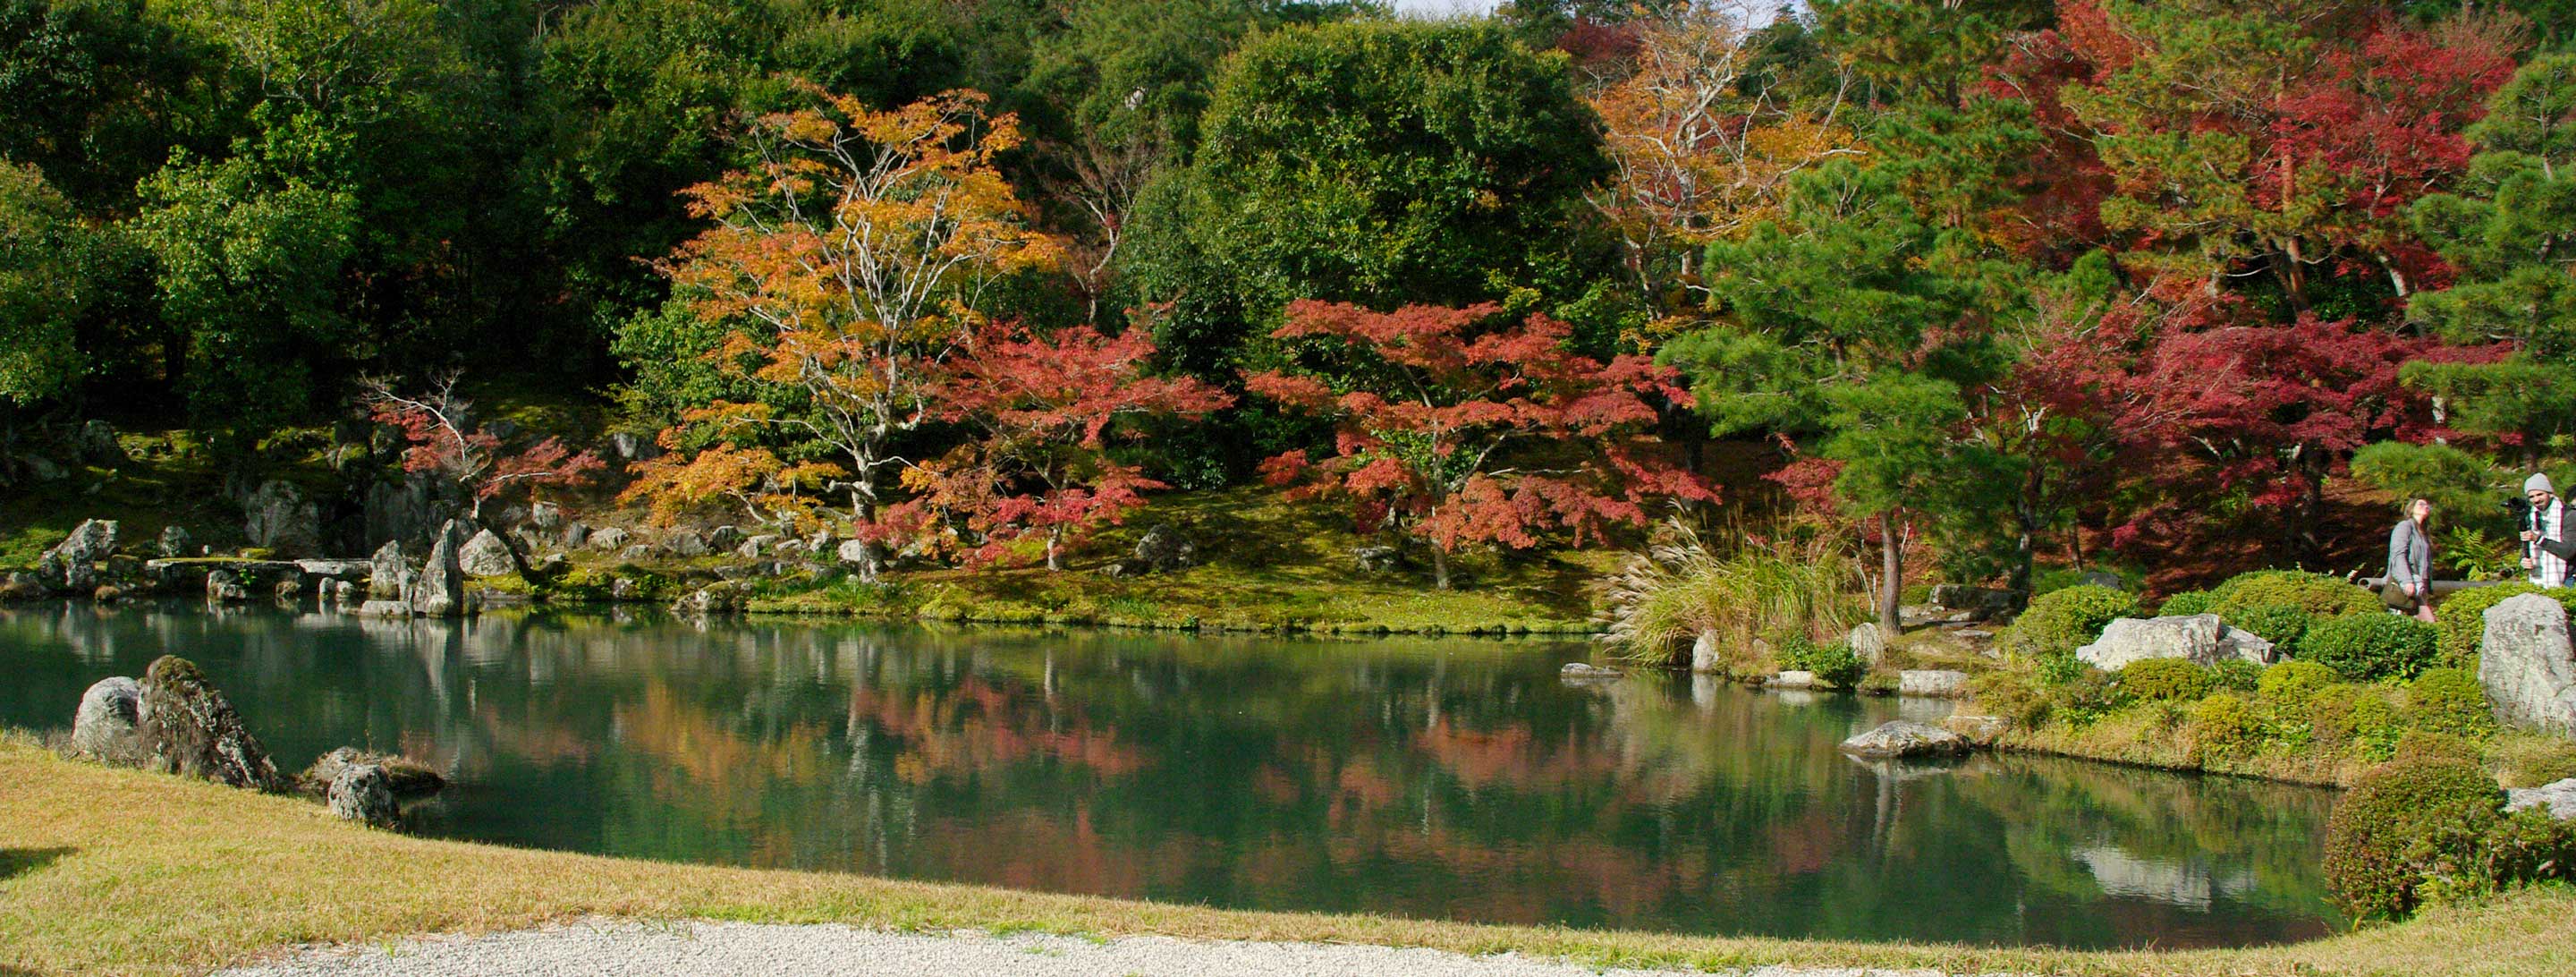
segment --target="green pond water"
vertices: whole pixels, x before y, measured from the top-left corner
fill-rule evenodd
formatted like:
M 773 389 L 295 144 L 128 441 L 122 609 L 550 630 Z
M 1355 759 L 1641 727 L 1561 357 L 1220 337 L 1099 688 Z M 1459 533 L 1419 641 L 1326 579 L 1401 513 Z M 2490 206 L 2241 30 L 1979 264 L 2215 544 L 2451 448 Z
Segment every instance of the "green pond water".
M 386 622 L 280 609 L 35 607 L 0 612 L 0 725 L 64 728 L 85 686 L 176 652 L 202 664 L 286 769 L 343 744 L 406 754 L 444 770 L 457 786 L 411 813 L 411 831 L 494 843 L 681 861 L 842 871 L 1220 906 L 1719 934 L 2105 947 L 2238 945 L 2316 937 L 2336 928 L 2317 866 L 2331 792 L 2011 755 L 1935 765 L 1865 764 L 1837 753 L 1838 740 L 1890 718 L 1937 718 L 1947 703 L 1753 691 L 1660 672 L 1585 685 L 1560 681 L 1557 668 L 1592 651 L 1582 643 L 1420 639 L 1324 640 L 923 628 L 780 621 L 693 623 L 647 612 L 483 617 L 471 622 Z

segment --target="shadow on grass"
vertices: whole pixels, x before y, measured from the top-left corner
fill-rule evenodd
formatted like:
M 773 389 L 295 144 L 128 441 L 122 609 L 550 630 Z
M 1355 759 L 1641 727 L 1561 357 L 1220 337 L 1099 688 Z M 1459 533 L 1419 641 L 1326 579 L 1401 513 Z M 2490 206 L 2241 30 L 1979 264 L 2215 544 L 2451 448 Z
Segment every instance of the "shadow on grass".
M 76 853 L 78 849 L 70 847 L 54 847 L 50 848 L 0 848 L 0 880 L 4 880 L 39 869 L 66 855 Z M 4 966 L 0 966 L 0 977 L 8 977 L 15 972 Z

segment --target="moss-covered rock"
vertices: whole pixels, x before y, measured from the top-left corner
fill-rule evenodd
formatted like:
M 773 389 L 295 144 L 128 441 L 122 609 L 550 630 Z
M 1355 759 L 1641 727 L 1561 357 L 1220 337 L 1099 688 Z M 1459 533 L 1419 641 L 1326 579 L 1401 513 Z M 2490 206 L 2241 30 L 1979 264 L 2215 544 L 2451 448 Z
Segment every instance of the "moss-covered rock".
M 138 728 L 155 766 L 164 771 L 199 777 L 234 786 L 269 791 L 283 790 L 285 783 L 256 737 L 247 730 L 234 709 L 194 663 L 167 654 L 150 664 L 141 685 Z

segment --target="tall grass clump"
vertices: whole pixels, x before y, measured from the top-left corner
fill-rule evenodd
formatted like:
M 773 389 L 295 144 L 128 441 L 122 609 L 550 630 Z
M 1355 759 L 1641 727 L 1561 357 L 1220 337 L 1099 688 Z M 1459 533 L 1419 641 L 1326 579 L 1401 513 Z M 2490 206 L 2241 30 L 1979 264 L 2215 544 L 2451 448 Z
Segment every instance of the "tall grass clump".
M 1718 549 L 1678 523 L 1668 523 L 1645 554 L 1634 557 L 1606 582 L 1600 604 L 1607 629 L 1603 638 L 1631 660 L 1663 664 L 1685 656 L 1699 635 L 1712 632 L 1730 656 L 1750 656 L 1757 640 L 1795 635 L 1826 644 L 1841 638 L 1856 624 L 1869 619 L 1868 588 L 1858 555 L 1849 547 L 1808 533 L 1762 534 L 1735 532 L 1733 545 Z

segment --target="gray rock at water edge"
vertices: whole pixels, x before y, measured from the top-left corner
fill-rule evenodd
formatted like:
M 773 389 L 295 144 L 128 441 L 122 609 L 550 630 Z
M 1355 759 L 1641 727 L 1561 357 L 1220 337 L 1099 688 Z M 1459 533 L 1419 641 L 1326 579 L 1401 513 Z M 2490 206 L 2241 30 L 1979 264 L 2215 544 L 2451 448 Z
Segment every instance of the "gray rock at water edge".
M 2563 821 L 2576 820 L 2576 776 L 2534 788 L 2507 790 L 2506 812 L 2511 813 L 2534 807 L 2545 809 L 2554 819 Z
M 335 605 L 345 609 L 354 608 L 361 599 L 361 592 L 353 581 L 343 579 L 330 582 L 327 596 Z
M 1985 715 L 1967 715 L 1953 714 L 1942 721 L 1943 728 L 1959 735 L 1971 745 L 1979 747 L 1992 745 L 2008 727 L 2008 723 L 2001 717 Z
M 844 564 L 856 565 L 866 562 L 868 555 L 868 548 L 863 541 L 854 539 L 839 542 L 835 552 L 838 561 Z
M 642 586 L 632 579 L 623 576 L 613 578 L 610 585 L 610 598 L 616 601 L 632 601 L 645 599 Z
M 329 783 L 326 794 L 326 804 L 332 816 L 380 828 L 390 828 L 397 822 L 398 811 L 388 777 L 383 767 L 370 763 L 355 763 L 343 767 Z
M 534 528 L 541 531 L 552 532 L 561 528 L 565 521 L 561 507 L 553 503 L 540 501 L 530 505 L 527 522 Z
M 582 549 L 588 545 L 591 532 L 588 526 L 576 521 L 566 522 L 561 531 L 561 539 L 563 547 L 568 550 Z
M 711 550 L 707 538 L 693 531 L 684 530 L 668 537 L 663 544 L 670 552 L 679 557 L 690 558 L 704 556 Z
M 89 519 L 82 522 L 62 541 L 50 549 L 40 559 L 37 572 L 45 584 L 76 594 L 88 594 L 96 588 L 98 581 L 96 564 L 110 558 L 117 543 L 118 523 L 112 520 Z
M 2206 666 L 2231 658 L 2240 658 L 2259 664 L 2270 664 L 2272 648 L 2258 638 L 2225 626 L 2215 613 L 2151 618 L 2122 618 L 2112 621 L 2096 641 L 2076 650 L 2078 659 L 2106 671 L 2118 671 L 2134 661 L 2156 658 L 2178 658 Z
M 1858 658 L 1866 665 L 1875 666 L 1887 652 L 1887 639 L 1875 623 L 1865 622 L 1854 627 L 1847 636 L 1847 644 Z
M 150 757 L 138 730 L 141 685 L 132 678 L 119 676 L 99 680 L 86 690 L 76 710 L 71 743 L 75 753 L 116 765 L 139 766 Z
M 229 702 L 194 663 L 167 654 L 150 665 L 140 686 L 137 728 L 155 767 L 163 771 L 198 777 L 233 786 L 269 791 L 280 790 L 285 784 L 257 738 L 249 732 Z
M 272 589 L 275 597 L 282 601 L 292 601 L 301 595 L 304 586 L 300 579 L 291 577 L 276 582 Z
M 413 580 L 409 589 L 408 598 L 416 615 L 431 617 L 461 616 L 467 611 L 464 577 L 459 555 L 469 537 L 462 521 L 450 520 L 442 526 L 421 571 Z
M 475 533 L 457 552 L 458 567 L 467 575 L 478 578 L 505 577 L 518 571 L 507 544 L 488 528 Z
M 368 592 L 372 598 L 399 599 L 404 596 L 404 580 L 409 575 L 408 564 L 400 541 L 388 541 L 374 553 L 370 561 Z
M 118 442 L 114 428 L 103 420 L 92 419 L 83 424 L 78 439 L 78 446 L 83 459 L 94 465 L 113 468 L 130 460 Z
M 413 612 L 412 605 L 405 601 L 396 599 L 369 599 L 358 605 L 355 612 L 359 615 L 366 617 L 397 618 L 409 618 Z
M 743 531 L 733 525 L 720 525 L 706 535 L 705 542 L 709 552 L 719 552 L 737 548 L 744 537 Z
M 1968 696 L 1968 674 L 1955 670 L 1918 670 L 1899 671 L 1898 695 L 1937 698 L 1958 698 Z
M 2576 737 L 2576 646 L 2572 646 L 2565 607 L 2552 598 L 2539 594 L 2524 594 L 2508 598 L 2485 611 L 2478 677 L 2499 723 Z
M 1703 630 L 1693 641 L 1690 653 L 1690 671 L 1699 674 L 1716 674 L 1725 670 L 1719 633 L 1713 630 Z
M 301 489 L 286 480 L 271 479 L 260 486 L 244 503 L 245 535 L 252 546 L 267 548 L 282 556 L 308 556 L 317 553 L 321 534 L 318 504 L 306 499 Z
M 1587 681 L 1617 679 L 1625 675 L 1621 670 L 1597 666 L 1582 662 L 1570 662 L 1560 668 L 1560 678 L 1567 681 Z
M 1795 690 L 1813 688 L 1819 684 L 1812 670 L 1783 670 L 1764 683 L 1764 687 Z
M 1933 625 L 1970 623 L 1977 619 L 1978 612 L 1971 610 L 1958 610 L 1935 604 L 1925 605 L 1904 605 L 1899 608 L 1899 623 L 1905 628 L 1915 628 Z
M 1845 740 L 1839 747 L 1845 752 L 1868 757 L 1903 757 L 1957 755 L 1967 753 L 1971 747 L 1965 738 L 1946 729 L 1917 722 L 1899 720 L 1890 722 Z
M 1197 565 L 1198 557 L 1195 542 L 1186 536 L 1180 528 L 1167 523 L 1151 527 L 1139 539 L 1132 551 L 1133 565 L 1146 572 L 1167 573 Z
M 165 527 L 158 537 L 156 544 L 157 555 L 164 558 L 178 558 L 192 555 L 194 544 L 192 536 L 184 527 L 177 524 L 172 524 Z
M 250 597 L 248 587 L 228 571 L 216 570 L 206 576 L 205 596 L 210 602 L 225 603 L 235 603 L 247 601 Z
M 316 759 L 298 778 L 305 791 L 318 793 L 326 790 L 349 766 L 371 765 L 381 769 L 392 793 L 398 797 L 417 797 L 436 793 L 445 787 L 445 779 L 430 767 L 403 757 L 375 753 L 344 746 L 333 750 Z
M 590 531 L 587 538 L 587 545 L 592 549 L 610 552 L 616 552 L 629 545 L 631 534 L 626 530 L 615 527 L 606 527 Z
M 740 610 L 747 595 L 741 585 L 730 583 L 719 583 L 701 588 L 681 598 L 673 604 L 672 609 L 675 613 L 687 615 L 708 615 Z

